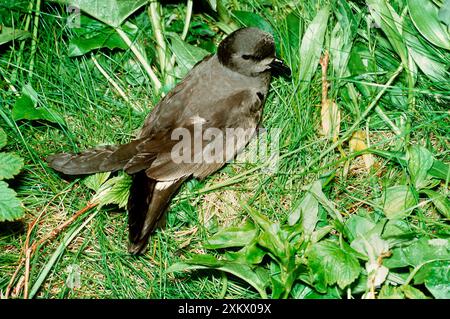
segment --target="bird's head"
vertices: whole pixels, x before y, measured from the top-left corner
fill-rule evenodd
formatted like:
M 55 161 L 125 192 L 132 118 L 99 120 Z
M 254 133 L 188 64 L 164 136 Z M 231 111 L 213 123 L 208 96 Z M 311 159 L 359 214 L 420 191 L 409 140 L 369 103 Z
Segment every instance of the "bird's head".
M 290 69 L 281 60 L 276 58 L 275 53 L 275 48 L 274 39 L 272 35 L 257 28 L 244 28 L 236 30 L 232 33 L 221 42 L 218 49 L 218 58 L 223 65 L 235 71 L 248 76 L 257 76 L 262 73 L 270 71 L 275 75 L 281 75 L 290 76 Z

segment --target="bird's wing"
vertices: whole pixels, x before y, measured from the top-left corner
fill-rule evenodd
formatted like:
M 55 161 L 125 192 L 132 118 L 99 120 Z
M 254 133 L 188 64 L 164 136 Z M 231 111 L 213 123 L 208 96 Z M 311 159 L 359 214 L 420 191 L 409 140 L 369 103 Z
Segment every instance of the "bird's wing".
M 198 110 L 198 114 L 193 116 L 182 116 L 172 125 L 154 133 L 137 145 L 137 152 L 123 168 L 127 173 L 132 174 L 145 169 L 148 177 L 160 181 L 168 181 L 182 179 L 192 175 L 199 178 L 203 178 L 217 170 L 234 157 L 249 141 L 254 133 L 260 118 L 262 102 L 256 93 L 248 89 L 241 89 L 226 97 L 213 102 L 209 105 L 196 105 L 195 109 Z M 200 145 L 198 139 L 203 139 Z

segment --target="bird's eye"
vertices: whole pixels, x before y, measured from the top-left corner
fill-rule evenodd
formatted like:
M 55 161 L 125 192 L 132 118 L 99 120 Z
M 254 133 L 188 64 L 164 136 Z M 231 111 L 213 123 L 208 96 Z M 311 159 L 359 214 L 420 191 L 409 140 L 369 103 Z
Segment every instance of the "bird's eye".
M 248 60 L 252 58 L 252 56 L 250 55 L 242 55 L 242 57 L 244 60 Z

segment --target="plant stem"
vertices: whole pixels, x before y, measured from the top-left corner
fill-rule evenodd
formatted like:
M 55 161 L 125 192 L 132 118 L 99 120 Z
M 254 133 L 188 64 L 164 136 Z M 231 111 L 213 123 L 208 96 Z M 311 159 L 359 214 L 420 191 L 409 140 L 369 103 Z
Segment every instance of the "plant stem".
M 160 7 L 159 3 L 155 0 L 150 2 L 148 10 L 152 26 L 153 31 L 157 45 L 157 53 L 159 61 L 161 73 L 165 75 L 166 67 L 166 43 L 163 35 L 162 28 L 160 13 Z
M 151 67 L 146 59 L 139 50 L 134 44 L 123 30 L 119 28 L 116 28 L 116 31 L 132 51 L 147 73 L 150 77 L 153 83 L 156 90 L 157 91 L 161 90 L 162 85 L 161 83 L 153 71 Z
M 36 8 L 34 21 L 33 32 L 33 36 L 31 46 L 31 58 L 29 70 L 29 81 L 31 81 L 33 75 L 34 65 L 34 61 L 37 45 L 38 26 L 39 22 L 40 12 L 41 0 L 36 0 Z

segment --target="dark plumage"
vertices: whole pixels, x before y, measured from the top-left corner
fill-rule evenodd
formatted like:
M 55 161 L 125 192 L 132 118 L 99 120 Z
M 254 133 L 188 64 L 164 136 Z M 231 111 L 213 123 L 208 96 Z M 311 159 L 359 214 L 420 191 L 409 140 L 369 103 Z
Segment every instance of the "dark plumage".
M 138 254 L 145 252 L 149 236 L 157 226 L 163 226 L 165 222 L 165 212 L 173 195 L 185 180 L 191 177 L 202 179 L 216 171 L 235 156 L 250 140 L 260 122 L 263 106 L 268 92 L 272 69 L 285 73 L 290 70 L 275 58 L 275 48 L 272 36 L 258 29 L 252 28 L 244 28 L 231 33 L 219 46 L 217 54 L 207 57 L 193 68 L 182 81 L 159 102 L 149 115 L 136 139 L 124 145 L 97 147 L 77 154 L 62 153 L 50 156 L 48 160 L 50 166 L 56 170 L 69 175 L 89 174 L 97 172 L 123 170 L 132 176 L 133 181 L 128 202 L 129 222 L 129 253 Z M 193 135 L 199 124 L 203 133 L 210 127 L 223 132 L 228 128 L 241 128 L 249 134 L 239 134 L 235 146 L 227 145 L 219 150 L 217 156 L 220 160 L 214 161 L 174 162 L 171 152 L 180 141 L 172 136 L 173 131 L 181 128 L 191 134 L 191 147 L 187 156 L 193 159 L 205 154 L 211 145 L 219 145 L 224 138 L 213 136 L 198 149 L 192 145 L 199 139 Z M 227 151 L 228 146 L 232 151 Z

